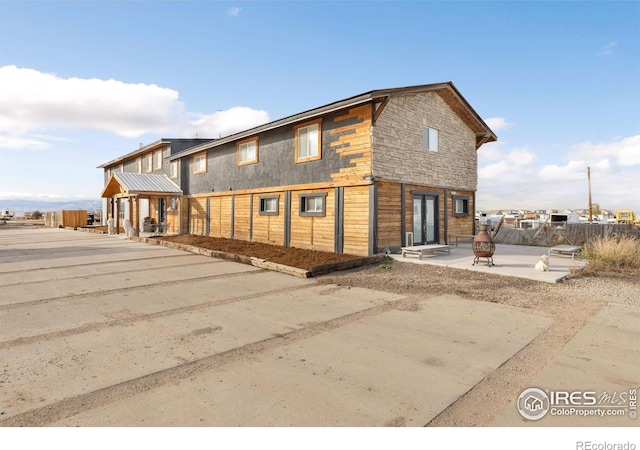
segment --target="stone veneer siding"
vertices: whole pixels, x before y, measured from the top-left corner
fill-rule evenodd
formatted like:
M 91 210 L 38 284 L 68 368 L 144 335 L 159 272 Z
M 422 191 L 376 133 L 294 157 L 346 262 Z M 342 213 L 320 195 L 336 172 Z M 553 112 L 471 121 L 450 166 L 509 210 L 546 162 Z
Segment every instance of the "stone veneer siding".
M 377 178 L 389 181 L 420 184 L 420 185 L 473 191 L 477 190 L 477 156 L 475 146 L 475 133 L 449 107 L 436 92 L 393 96 L 377 120 L 372 132 L 373 151 L 372 158 L 373 173 Z M 433 152 L 422 148 L 422 132 L 424 126 L 439 130 L 439 152 Z

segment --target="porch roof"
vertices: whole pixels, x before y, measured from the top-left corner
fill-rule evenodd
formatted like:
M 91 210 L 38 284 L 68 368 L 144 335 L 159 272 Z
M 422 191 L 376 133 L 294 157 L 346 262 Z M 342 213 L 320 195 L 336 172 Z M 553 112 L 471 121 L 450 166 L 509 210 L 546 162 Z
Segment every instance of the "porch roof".
M 114 172 L 102 192 L 101 198 L 109 198 L 117 194 L 130 195 L 160 195 L 164 194 L 175 195 L 182 195 L 183 193 L 179 186 L 175 183 L 165 174 L 146 174 L 122 172 Z

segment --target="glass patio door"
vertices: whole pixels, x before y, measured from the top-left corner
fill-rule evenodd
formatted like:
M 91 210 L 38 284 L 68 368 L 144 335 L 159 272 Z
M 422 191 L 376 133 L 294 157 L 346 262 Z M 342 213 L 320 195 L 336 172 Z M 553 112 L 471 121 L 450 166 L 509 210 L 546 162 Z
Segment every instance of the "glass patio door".
M 429 195 L 413 195 L 413 231 L 414 245 L 421 245 L 437 243 L 438 230 L 437 229 L 437 197 Z

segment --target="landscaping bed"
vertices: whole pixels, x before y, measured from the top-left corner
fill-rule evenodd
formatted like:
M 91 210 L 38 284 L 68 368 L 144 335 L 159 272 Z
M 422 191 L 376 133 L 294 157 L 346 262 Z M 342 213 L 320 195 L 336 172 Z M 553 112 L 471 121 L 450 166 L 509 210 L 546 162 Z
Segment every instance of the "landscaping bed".
M 257 258 L 274 263 L 297 268 L 316 273 L 327 272 L 318 268 L 340 267 L 340 263 L 363 260 L 369 261 L 369 258 L 347 254 L 338 254 L 327 252 L 289 247 L 284 247 L 270 244 L 223 238 L 210 237 L 188 234 L 183 235 L 154 237 L 154 239 L 213 250 L 225 253 Z

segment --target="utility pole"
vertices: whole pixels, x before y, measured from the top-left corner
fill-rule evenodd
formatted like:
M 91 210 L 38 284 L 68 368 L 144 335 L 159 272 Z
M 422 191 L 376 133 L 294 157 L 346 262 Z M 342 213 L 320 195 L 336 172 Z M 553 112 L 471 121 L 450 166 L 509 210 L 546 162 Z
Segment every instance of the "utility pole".
M 589 222 L 592 223 L 593 214 L 592 203 L 591 189 L 590 172 L 590 167 L 587 167 L 588 187 L 588 197 L 589 217 Z

